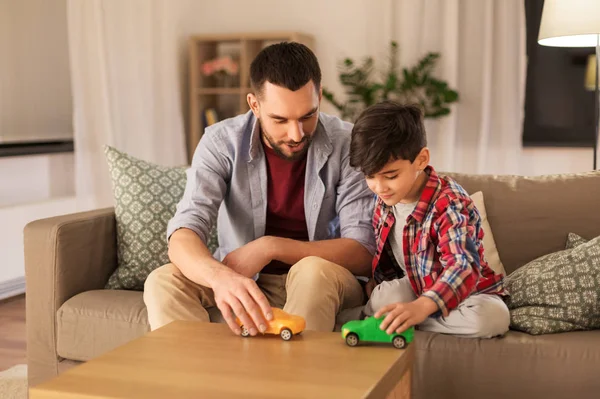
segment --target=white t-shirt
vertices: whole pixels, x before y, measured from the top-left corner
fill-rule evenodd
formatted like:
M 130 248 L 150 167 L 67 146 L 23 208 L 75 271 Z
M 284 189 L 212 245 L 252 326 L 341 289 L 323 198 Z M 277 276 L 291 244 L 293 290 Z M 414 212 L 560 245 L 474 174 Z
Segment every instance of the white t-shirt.
M 403 242 L 403 233 L 407 218 L 414 210 L 418 202 L 419 201 L 407 204 L 401 203 L 394 205 L 393 210 L 395 221 L 391 231 L 390 232 L 388 238 L 394 255 L 397 262 L 403 271 L 406 272 L 406 268 L 404 259 Z

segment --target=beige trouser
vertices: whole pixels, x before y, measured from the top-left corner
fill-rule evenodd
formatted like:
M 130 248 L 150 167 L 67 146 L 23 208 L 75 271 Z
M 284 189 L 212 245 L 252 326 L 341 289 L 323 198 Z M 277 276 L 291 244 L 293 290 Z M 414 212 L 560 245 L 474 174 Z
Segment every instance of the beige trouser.
M 343 309 L 359 306 L 363 303 L 363 291 L 355 276 L 346 269 L 329 261 L 314 256 L 305 258 L 291 267 L 288 274 L 278 275 L 260 274 L 257 283 L 273 307 L 278 307 L 289 313 L 299 315 L 306 319 L 306 330 L 333 331 L 337 314 Z M 185 277 L 174 264 L 167 264 L 153 271 L 146 280 L 144 290 L 144 301 L 147 307 L 149 323 L 152 331 L 175 320 L 184 320 L 211 321 L 207 310 L 216 306 L 212 289 L 196 284 Z
M 470 296 L 455 309 L 451 310 L 447 317 L 430 317 L 418 326 L 419 330 L 449 334 L 473 338 L 490 338 L 495 336 L 502 335 L 508 331 L 510 320 L 509 311 L 503 300 L 498 295 L 480 294 Z M 368 302 L 363 311 L 365 315 L 372 316 L 377 310 L 386 305 L 399 302 L 411 302 L 417 298 L 407 277 L 390 281 L 385 281 L 375 287 Z

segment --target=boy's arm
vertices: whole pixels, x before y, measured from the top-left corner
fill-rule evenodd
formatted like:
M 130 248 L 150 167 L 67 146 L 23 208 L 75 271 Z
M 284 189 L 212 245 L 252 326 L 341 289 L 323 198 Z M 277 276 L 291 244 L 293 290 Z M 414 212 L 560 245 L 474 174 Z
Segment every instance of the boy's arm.
M 434 301 L 445 316 L 474 291 L 481 272 L 479 255 L 473 238 L 474 232 L 474 226 L 469 226 L 469 214 L 468 205 L 464 199 L 447 199 L 447 204 L 439 204 L 446 209 L 433 224 L 437 232 L 438 242 L 437 249 L 440 261 L 443 267 L 443 271 L 437 278 L 433 286 L 422 295 Z

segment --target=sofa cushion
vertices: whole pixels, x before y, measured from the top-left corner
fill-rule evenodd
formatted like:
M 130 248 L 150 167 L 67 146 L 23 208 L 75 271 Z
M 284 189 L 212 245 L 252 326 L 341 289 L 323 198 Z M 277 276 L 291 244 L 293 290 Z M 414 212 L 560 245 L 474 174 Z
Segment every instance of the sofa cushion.
M 117 233 L 117 244 L 118 266 L 109 279 L 106 288 L 113 289 L 123 289 L 142 290 L 147 276 L 155 269 L 169 262 L 166 232 L 168 222 L 175 212 L 176 206 L 183 194 L 186 182 L 185 168 L 167 167 L 157 165 L 134 158 L 107 145 L 105 151 L 113 187 Z M 216 230 L 212 229 L 207 245 L 213 254 L 216 249 Z
M 597 208 L 600 203 L 600 171 L 586 173 L 538 176 L 495 176 L 489 175 L 449 174 L 471 194 L 481 190 L 485 197 L 485 205 L 489 222 L 494 233 L 494 238 L 504 266 L 508 274 L 532 260 L 544 255 L 564 249 L 565 239 L 569 232 L 575 232 L 584 237 L 588 238 L 600 236 L 600 213 Z
M 484 250 L 484 256 L 491 268 L 495 273 L 505 275 L 506 273 L 499 254 L 489 222 L 487 218 L 487 215 L 483 193 L 479 191 L 470 195 L 470 196 L 479 212 L 481 219 L 481 223 L 484 234 L 483 242 Z
M 533 334 L 541 334 L 600 328 L 600 236 L 594 239 L 570 249 L 564 250 L 541 257 L 529 263 L 513 273 L 506 278 L 506 287 L 511 295 L 507 300 L 511 318 L 511 328 Z
M 60 356 L 67 359 L 83 361 L 91 359 L 144 334 L 149 330 L 147 315 L 142 292 L 118 290 L 92 290 L 77 295 L 71 298 L 60 307 L 57 313 L 57 351 Z
M 470 398 L 502 399 L 507 398 L 587 398 L 596 397 L 600 387 L 598 379 L 598 364 L 600 364 L 600 331 L 573 332 L 549 335 L 534 336 L 510 330 L 503 338 L 485 339 L 459 338 L 441 334 L 417 331 L 415 336 L 416 350 L 413 397 L 417 399 L 465 397 L 465 391 Z
M 150 330 L 142 292 L 122 290 L 93 290 L 76 295 L 65 302 L 59 309 L 57 313 L 57 351 L 59 356 L 70 360 L 87 361 L 143 335 Z M 216 322 L 225 322 L 217 308 L 212 308 L 208 310 L 211 321 Z

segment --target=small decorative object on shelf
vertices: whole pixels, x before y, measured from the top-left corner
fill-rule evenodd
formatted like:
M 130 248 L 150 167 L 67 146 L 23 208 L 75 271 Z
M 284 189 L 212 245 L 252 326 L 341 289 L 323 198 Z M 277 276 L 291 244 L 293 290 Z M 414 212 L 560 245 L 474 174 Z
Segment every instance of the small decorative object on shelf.
M 396 349 L 403 349 L 414 340 L 414 326 L 401 333 L 387 334 L 387 332 L 380 329 L 380 325 L 385 316 L 379 318 L 369 317 L 363 320 L 356 320 L 345 323 L 342 327 L 342 335 L 347 345 L 353 347 L 358 345 L 360 341 L 371 342 L 391 343 Z
M 278 308 L 272 308 L 273 315 L 273 319 L 268 322 L 267 330 L 262 334 L 268 334 L 279 335 L 283 340 L 287 341 L 291 340 L 293 336 L 301 333 L 305 328 L 306 324 L 305 319 L 300 316 L 289 314 Z M 243 326 L 240 320 L 236 318 L 236 321 L 242 329 L 242 336 L 245 337 L 251 336 L 248 330 L 245 326 Z
M 216 87 L 234 87 L 239 86 L 239 64 L 230 56 L 223 56 L 204 62 L 202 65 L 202 73 L 206 76 L 215 78 Z

